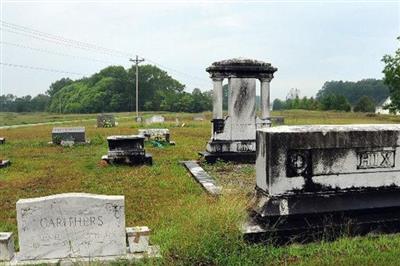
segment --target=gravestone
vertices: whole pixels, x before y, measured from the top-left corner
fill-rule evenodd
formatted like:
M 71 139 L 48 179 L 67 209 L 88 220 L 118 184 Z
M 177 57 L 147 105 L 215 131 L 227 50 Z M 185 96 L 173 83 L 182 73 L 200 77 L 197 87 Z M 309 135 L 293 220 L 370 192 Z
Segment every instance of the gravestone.
M 18 226 L 20 251 L 19 256 L 20 260 L 46 259 L 74 257 L 92 257 L 126 255 L 126 250 L 124 200 L 124 196 L 112 196 L 94 195 L 79 193 L 69 193 L 39 198 L 29 199 L 22 199 L 17 202 L 17 218 Z
M 170 140 L 170 133 L 169 129 L 164 129 L 155 128 L 151 129 L 139 129 L 139 134 L 140 136 L 144 136 L 146 140 L 153 140 L 165 142 L 171 145 L 175 145 L 175 142 L 171 141 Z
M 216 62 L 206 69 L 209 74 L 213 82 L 213 107 L 211 139 L 207 144 L 205 152 L 200 153 L 208 162 L 212 163 L 219 159 L 237 161 L 247 161 L 254 162 L 256 149 L 255 140 L 257 128 L 269 127 L 271 125 L 270 116 L 270 83 L 273 78 L 273 74 L 277 71 L 271 64 L 256 60 L 238 58 Z M 223 111 L 223 80 L 228 78 L 228 115 L 224 118 Z M 260 80 L 261 90 L 261 117 L 257 117 L 256 112 L 256 81 Z
M 123 260 L 134 261 L 147 257 L 159 257 L 158 247 L 148 246 L 149 229 L 142 234 L 140 230 L 125 227 L 125 211 L 124 196 L 110 196 L 80 193 L 66 193 L 43 197 L 18 200 L 16 204 L 17 213 L 18 233 L 20 251 L 14 255 L 14 248 L 12 234 L 7 232 L 0 232 L 0 257 L 1 265 L 17 265 L 38 264 L 69 265 L 84 263 L 109 262 Z M 147 238 L 141 239 L 140 247 L 134 245 L 135 241 L 140 239 L 141 235 L 146 235 Z M 128 236 L 134 236 L 132 249 L 126 244 L 131 240 Z
M 281 126 L 257 130 L 256 195 L 253 201 L 253 209 L 257 221 L 265 221 L 264 227 L 271 231 L 272 222 L 284 217 L 288 221 L 297 217 L 302 217 L 302 222 L 310 217 L 315 217 L 302 226 L 313 226 L 310 221 L 315 221 L 316 215 L 339 214 L 349 215 L 355 221 L 362 218 L 365 223 L 373 223 L 390 219 L 400 221 L 400 125 L 391 125 L 349 125 Z M 278 223 L 277 228 L 284 225 Z
M 196 121 L 204 121 L 205 119 L 205 118 L 204 114 L 197 114 L 193 116 L 193 120 Z
M 145 121 L 146 124 L 159 123 L 163 123 L 165 122 L 165 118 L 163 116 L 159 115 L 155 115 L 150 118 L 147 118 Z
M 86 143 L 85 132 L 85 127 L 54 127 L 52 131 L 52 143 L 55 144 L 61 144 L 62 141 L 71 142 L 82 144 Z
M 1 137 L 0 140 L 0 144 L 5 144 L 6 140 L 4 137 Z
M 152 158 L 151 154 L 147 154 L 144 148 L 144 141 L 145 137 L 138 135 L 124 135 L 120 136 L 111 136 L 107 138 L 109 149 L 108 154 L 103 156 L 101 159 L 109 163 L 118 163 L 135 165 L 142 164 L 152 164 Z
M 105 128 L 114 127 L 116 126 L 115 116 L 111 114 L 99 114 L 97 117 L 97 127 L 101 128 Z

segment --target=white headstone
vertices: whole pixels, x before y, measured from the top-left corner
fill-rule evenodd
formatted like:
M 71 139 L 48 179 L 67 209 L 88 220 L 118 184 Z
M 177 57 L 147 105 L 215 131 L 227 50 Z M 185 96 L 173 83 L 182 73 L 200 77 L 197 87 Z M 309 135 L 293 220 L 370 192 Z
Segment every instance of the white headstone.
M 26 199 L 21 199 L 16 203 L 20 252 L 18 260 L 23 260 L 65 258 L 94 257 L 126 255 L 126 247 L 125 219 L 124 206 L 124 196 L 109 196 L 80 193 L 67 193 L 38 198 Z

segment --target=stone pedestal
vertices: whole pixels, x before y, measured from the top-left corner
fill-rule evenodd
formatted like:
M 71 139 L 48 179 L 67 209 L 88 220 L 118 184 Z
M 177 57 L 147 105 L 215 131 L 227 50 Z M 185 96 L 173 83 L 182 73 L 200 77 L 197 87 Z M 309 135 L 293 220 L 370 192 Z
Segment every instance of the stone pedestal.
M 110 163 L 137 165 L 144 164 L 152 164 L 152 158 L 151 154 L 146 154 L 144 147 L 144 141 L 145 137 L 138 135 L 124 135 L 120 136 L 111 136 L 107 138 L 109 149 L 108 154 L 103 156 L 102 159 Z
M 269 85 L 274 73 L 277 69 L 267 63 L 255 60 L 245 59 L 237 59 L 227 60 L 213 63 L 207 70 L 210 74 L 213 81 L 213 114 L 211 138 L 207 144 L 206 151 L 201 153 L 208 162 L 214 162 L 218 159 L 240 161 L 255 161 L 255 153 L 256 149 L 255 140 L 255 135 L 256 129 L 270 126 L 270 114 Z M 223 117 L 222 107 L 223 105 L 223 94 L 222 85 L 224 77 L 228 79 L 228 115 Z M 256 83 L 259 79 L 261 83 L 261 118 L 256 117 Z
M 0 232 L 0 262 L 3 261 L 10 261 L 14 256 L 14 243 L 13 234 L 10 232 Z
M 126 228 L 126 230 L 128 245 L 129 251 L 132 253 L 140 253 L 148 251 L 149 243 L 150 229 L 146 226 L 138 226 L 136 227 L 130 227 Z

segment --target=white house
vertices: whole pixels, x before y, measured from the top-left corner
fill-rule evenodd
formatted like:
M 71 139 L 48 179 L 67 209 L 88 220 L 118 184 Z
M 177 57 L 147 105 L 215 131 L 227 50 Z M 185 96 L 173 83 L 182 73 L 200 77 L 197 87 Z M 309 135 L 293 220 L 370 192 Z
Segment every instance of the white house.
M 390 114 L 389 109 L 385 109 L 383 108 L 391 103 L 390 95 L 388 98 L 387 98 L 376 106 L 375 113 L 380 114 Z M 399 115 L 400 113 L 397 112 L 394 114 Z

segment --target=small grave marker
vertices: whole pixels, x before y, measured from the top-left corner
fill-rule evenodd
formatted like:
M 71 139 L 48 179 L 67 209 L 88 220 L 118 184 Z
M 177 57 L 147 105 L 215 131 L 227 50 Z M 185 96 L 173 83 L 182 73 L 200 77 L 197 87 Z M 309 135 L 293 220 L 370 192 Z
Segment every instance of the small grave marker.
M 86 143 L 85 132 L 85 127 L 54 127 L 52 131 L 52 143 L 60 145 L 62 141 L 72 142 L 81 144 Z

